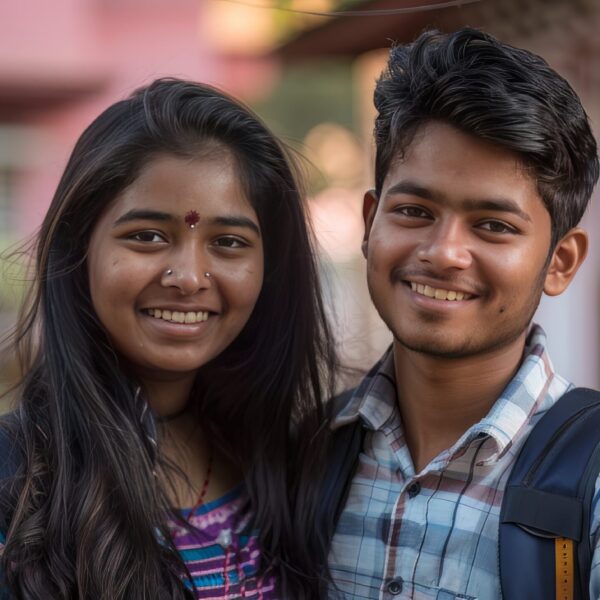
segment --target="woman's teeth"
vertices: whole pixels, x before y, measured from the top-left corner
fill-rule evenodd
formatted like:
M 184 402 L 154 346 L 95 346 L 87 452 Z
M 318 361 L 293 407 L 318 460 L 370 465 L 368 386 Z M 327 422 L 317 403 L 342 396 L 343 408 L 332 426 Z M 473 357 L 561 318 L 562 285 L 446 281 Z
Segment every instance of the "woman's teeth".
M 155 309 L 151 308 L 146 310 L 146 313 L 155 318 L 164 320 L 169 322 L 190 324 L 205 321 L 208 319 L 208 311 L 192 312 L 186 312 Z
M 470 299 L 473 295 L 462 292 L 437 288 L 433 288 L 427 285 L 419 284 L 410 281 L 410 284 L 412 291 L 430 298 L 434 298 L 438 300 L 458 301 Z

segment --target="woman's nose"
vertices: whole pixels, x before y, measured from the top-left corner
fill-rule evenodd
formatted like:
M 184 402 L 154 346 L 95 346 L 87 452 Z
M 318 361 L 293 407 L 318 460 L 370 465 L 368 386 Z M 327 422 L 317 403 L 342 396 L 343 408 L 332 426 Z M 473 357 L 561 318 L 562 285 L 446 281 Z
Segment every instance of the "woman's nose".
M 182 254 L 181 252 L 177 257 L 174 257 L 162 273 L 161 284 L 165 287 L 177 287 L 182 295 L 191 295 L 212 285 L 209 261 L 206 257 L 196 252 Z

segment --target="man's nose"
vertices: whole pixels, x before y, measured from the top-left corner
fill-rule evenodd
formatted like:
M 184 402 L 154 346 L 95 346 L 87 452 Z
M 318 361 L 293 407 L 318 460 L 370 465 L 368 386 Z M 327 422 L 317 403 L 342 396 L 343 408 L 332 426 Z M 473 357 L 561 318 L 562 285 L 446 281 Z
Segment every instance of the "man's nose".
M 472 255 L 468 244 L 469 234 L 464 224 L 457 219 L 449 219 L 437 223 L 429 229 L 427 236 L 421 243 L 417 251 L 417 257 L 420 261 L 430 264 L 433 268 L 441 270 L 456 269 L 465 270 L 472 264 Z

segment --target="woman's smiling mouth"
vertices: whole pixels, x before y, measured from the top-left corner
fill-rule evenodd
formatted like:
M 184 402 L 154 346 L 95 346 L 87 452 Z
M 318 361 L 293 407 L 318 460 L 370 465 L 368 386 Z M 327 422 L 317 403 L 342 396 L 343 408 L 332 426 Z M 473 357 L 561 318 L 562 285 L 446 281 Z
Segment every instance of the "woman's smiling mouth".
M 181 311 L 163 310 L 156 308 L 149 308 L 142 311 L 146 314 L 156 319 L 160 319 L 168 322 L 182 324 L 192 324 L 207 321 L 209 316 L 209 311 Z

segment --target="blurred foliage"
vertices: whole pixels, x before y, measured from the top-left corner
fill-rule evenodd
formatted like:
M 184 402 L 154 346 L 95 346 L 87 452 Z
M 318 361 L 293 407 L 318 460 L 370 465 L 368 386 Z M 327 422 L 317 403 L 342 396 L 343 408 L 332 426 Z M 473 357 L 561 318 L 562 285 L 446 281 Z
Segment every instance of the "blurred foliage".
M 17 311 L 24 299 L 28 287 L 27 276 L 27 266 L 28 258 L 21 245 L 16 243 L 13 235 L 4 233 L 0 237 L 0 340 L 2 344 L 0 355 L 0 414 L 8 408 L 9 399 L 2 397 L 8 386 L 18 380 L 18 371 L 14 353 L 4 348 L 5 337 L 14 325 Z
M 338 124 L 353 132 L 354 128 L 352 73 L 350 60 L 331 60 L 312 64 L 286 66 L 278 85 L 268 99 L 255 104 L 253 108 L 265 121 L 278 137 L 305 156 L 304 139 L 311 129 L 325 122 Z M 308 170 L 309 193 L 314 193 L 326 186 L 327 182 L 315 166 L 305 164 Z
M 296 148 L 301 149 L 302 140 L 311 128 L 323 122 L 335 122 L 353 131 L 353 96 L 351 62 L 347 60 L 320 61 L 317 65 L 290 65 L 285 68 L 278 84 L 269 98 L 254 105 L 254 110 L 267 122 L 274 133 Z
M 296 0 L 273 0 L 272 7 L 276 10 L 273 10 L 273 17 L 274 23 L 280 43 L 288 40 L 307 28 L 317 25 L 328 17 L 311 14 L 311 12 L 319 12 L 326 13 L 349 9 L 356 5 L 364 2 L 364 0 L 324 0 L 308 2 Z
M 0 236 L 0 312 L 13 312 L 21 305 L 27 288 L 27 268 L 26 266 L 27 258 L 23 251 L 16 243 L 16 241 L 12 235 L 6 234 Z

